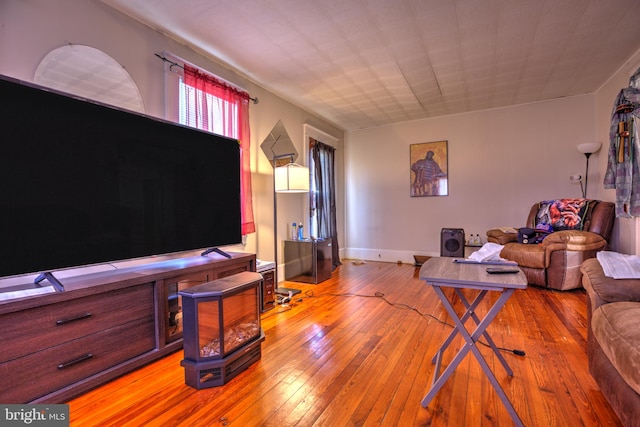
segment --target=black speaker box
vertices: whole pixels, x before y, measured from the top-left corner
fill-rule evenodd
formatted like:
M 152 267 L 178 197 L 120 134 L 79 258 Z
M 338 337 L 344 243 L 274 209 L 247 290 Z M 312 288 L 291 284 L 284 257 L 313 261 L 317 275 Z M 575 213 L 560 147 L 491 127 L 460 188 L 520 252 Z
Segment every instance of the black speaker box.
M 441 249 L 440 256 L 445 257 L 464 257 L 465 241 L 465 234 L 464 229 L 458 228 L 443 228 L 441 231 Z

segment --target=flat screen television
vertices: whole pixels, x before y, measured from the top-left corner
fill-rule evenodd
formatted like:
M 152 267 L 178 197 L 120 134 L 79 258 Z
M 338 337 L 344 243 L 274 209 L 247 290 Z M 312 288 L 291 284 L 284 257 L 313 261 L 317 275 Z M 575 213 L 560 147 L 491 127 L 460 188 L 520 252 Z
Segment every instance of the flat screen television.
M 241 242 L 240 187 L 240 150 L 238 141 L 131 112 L 76 98 L 0 75 L 0 277 L 47 273 L 67 268 L 198 249 L 214 248 Z

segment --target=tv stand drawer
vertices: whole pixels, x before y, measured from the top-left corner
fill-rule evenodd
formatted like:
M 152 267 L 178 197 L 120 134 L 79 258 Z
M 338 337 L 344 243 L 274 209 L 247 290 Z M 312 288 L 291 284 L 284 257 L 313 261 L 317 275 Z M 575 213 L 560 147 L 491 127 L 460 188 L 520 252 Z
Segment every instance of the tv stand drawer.
M 114 291 L 7 314 L 0 316 L 0 329 L 5 337 L 0 355 L 0 363 L 7 361 L 85 336 L 138 319 L 154 319 L 154 294 L 152 282 Z
M 35 399 L 50 391 L 62 388 L 154 349 L 155 345 L 153 317 L 137 320 L 31 354 L 0 364 L 0 376 L 5 384 L 12 384 L 0 390 L 0 402 L 27 402 Z

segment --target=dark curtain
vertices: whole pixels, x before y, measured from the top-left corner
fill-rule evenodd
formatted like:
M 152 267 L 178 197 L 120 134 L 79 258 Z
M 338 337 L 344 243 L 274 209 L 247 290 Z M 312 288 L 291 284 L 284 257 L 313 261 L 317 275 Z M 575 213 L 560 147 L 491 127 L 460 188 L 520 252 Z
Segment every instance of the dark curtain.
M 310 196 L 310 208 L 315 211 L 318 227 L 318 237 L 332 240 L 332 255 L 334 268 L 341 264 L 339 256 L 339 251 L 337 231 L 336 210 L 335 167 L 335 148 L 310 137 L 310 150 L 313 161 L 316 193 Z

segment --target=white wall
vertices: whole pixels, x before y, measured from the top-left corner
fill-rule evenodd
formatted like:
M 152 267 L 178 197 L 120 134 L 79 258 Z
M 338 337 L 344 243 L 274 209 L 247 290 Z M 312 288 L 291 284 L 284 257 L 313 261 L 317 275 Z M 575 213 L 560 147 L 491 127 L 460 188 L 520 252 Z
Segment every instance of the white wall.
M 544 102 L 417 121 L 347 133 L 345 137 L 347 221 L 347 254 L 355 258 L 413 262 L 412 254 L 440 255 L 440 232 L 442 228 L 464 228 L 467 233 L 484 235 L 487 229 L 498 226 L 523 226 L 530 208 L 535 202 L 553 198 L 581 196 L 580 185 L 570 181 L 569 176 L 575 172 L 584 173 L 586 158 L 576 150 L 576 144 L 595 141 L 597 137 L 595 95 L 585 95 Z M 449 197 L 409 197 L 409 145 L 440 140 L 448 140 Z M 591 166 L 588 197 L 595 197 L 603 192 L 595 190 L 602 187 L 602 171 Z M 591 162 L 599 165 L 604 152 L 592 155 Z
M 164 63 L 153 55 L 166 51 L 209 71 L 245 89 L 254 97 L 258 96 L 260 103 L 250 106 L 251 130 L 251 162 L 253 174 L 254 205 L 257 233 L 249 235 L 246 244 L 238 249 L 256 253 L 259 258 L 273 261 L 273 206 L 272 167 L 259 147 L 278 120 L 282 120 L 299 153 L 303 153 L 303 124 L 308 123 L 338 139 L 338 186 L 342 189 L 342 131 L 329 123 L 278 97 L 217 62 L 212 58 L 208 58 L 141 24 L 95 0 L 1 0 L 0 5 L 0 73 L 30 82 L 41 59 L 52 50 L 69 43 L 86 45 L 102 50 L 122 65 L 130 74 L 140 90 L 147 114 L 164 118 L 165 109 L 164 88 Z M 303 195 L 288 195 L 278 205 L 278 241 L 287 238 L 287 224 L 293 218 L 298 220 L 306 214 Z M 344 236 L 343 204 L 341 196 L 338 202 L 338 225 L 340 237 Z M 277 260 L 282 264 L 282 256 Z

